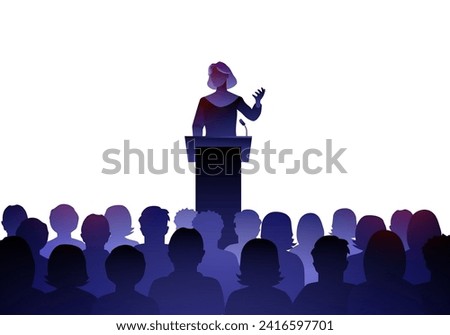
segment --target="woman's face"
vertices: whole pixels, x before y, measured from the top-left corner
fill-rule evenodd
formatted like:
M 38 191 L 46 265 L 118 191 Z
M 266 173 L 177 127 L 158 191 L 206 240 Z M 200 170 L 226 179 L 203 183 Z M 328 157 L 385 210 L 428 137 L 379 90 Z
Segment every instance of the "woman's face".
M 211 81 L 215 87 L 219 87 L 225 84 L 227 80 L 228 76 L 228 74 L 223 73 L 214 68 L 211 73 L 210 76 Z

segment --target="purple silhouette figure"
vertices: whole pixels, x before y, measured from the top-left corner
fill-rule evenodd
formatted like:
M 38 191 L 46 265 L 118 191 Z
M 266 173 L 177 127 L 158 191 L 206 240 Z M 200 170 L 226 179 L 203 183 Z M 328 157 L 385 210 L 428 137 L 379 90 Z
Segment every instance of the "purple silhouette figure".
M 386 229 L 384 222 L 379 216 L 367 215 L 360 219 L 356 227 L 354 244 L 361 252 L 350 256 L 348 259 L 348 265 L 344 275 L 344 281 L 353 284 L 361 284 L 366 280 L 363 266 L 364 260 L 364 252 L 370 239 L 374 233 Z
M 242 249 L 246 243 L 252 239 L 256 238 L 260 232 L 261 220 L 256 212 L 252 210 L 243 210 L 243 211 L 236 213 L 234 219 L 235 226 L 235 230 L 238 240 L 236 244 L 232 244 L 227 246 L 225 250 L 234 253 L 240 263 Z
M 428 240 L 441 235 L 441 229 L 437 218 L 434 213 L 428 210 L 420 210 L 413 215 L 408 226 L 407 234 L 407 238 L 409 249 L 406 253 L 406 268 L 405 279 L 414 284 L 421 284 L 430 281 L 430 273 L 427 269 L 422 249 Z
M 40 255 L 40 252 L 47 242 L 48 236 L 48 229 L 46 224 L 35 218 L 28 218 L 21 223 L 16 232 L 16 235 L 26 240 L 32 252 L 35 265 L 35 273 L 33 285 L 36 288 L 44 292 L 48 292 L 53 289 L 47 282 L 45 278 L 47 271 L 47 258 Z
M 302 261 L 305 273 L 305 284 L 318 281 L 317 273 L 313 265 L 313 259 L 311 253 L 315 243 L 320 237 L 324 236 L 324 229 L 320 219 L 315 213 L 309 213 L 302 216 L 299 221 L 297 227 L 297 237 L 298 245 L 292 248 L 290 251 L 298 256 Z
M 202 136 L 204 127 L 206 130 L 206 136 L 223 137 L 236 136 L 237 111 L 240 111 L 244 116 L 253 121 L 260 116 L 262 107 L 260 102 L 266 91 L 262 88 L 254 92 L 255 104 L 251 109 L 241 97 L 229 92 L 228 89 L 234 87 L 237 81 L 229 67 L 224 62 L 219 62 L 210 65 L 208 71 L 209 78 L 208 81 L 208 86 L 216 91 L 209 95 L 200 99 L 193 124 L 193 136 Z
M 353 244 L 357 222 L 355 213 L 350 209 L 346 208 L 337 209 L 333 215 L 332 229 L 330 234 L 338 237 L 347 241 L 350 254 L 351 255 L 361 252 Z
M 235 291 L 231 294 L 227 302 L 225 310 L 225 314 L 240 315 L 284 315 L 291 314 L 292 302 L 288 295 L 283 291 L 274 287 L 283 279 L 280 274 L 280 267 L 277 248 L 271 241 L 263 239 L 252 239 L 246 243 L 242 250 L 240 266 L 239 282 L 247 287 Z
M 2 226 L 3 224 L 4 229 L 7 233 L 7 236 L 16 236 L 16 231 L 22 221 L 28 218 L 27 214 L 25 210 L 22 206 L 18 205 L 11 205 L 6 207 L 3 213 Z
M 230 293 L 239 287 L 237 279 L 237 274 L 239 270 L 238 262 L 234 254 L 226 250 L 219 249 L 218 244 L 223 227 L 223 221 L 220 215 L 212 211 L 205 212 L 200 212 L 193 221 L 193 226 L 202 236 L 204 244 L 205 255 L 198 267 L 198 269 L 203 275 L 217 279 L 221 285 L 225 300 L 227 299 Z
M 353 289 L 349 297 L 348 308 L 349 314 L 389 315 L 408 314 L 423 314 L 422 301 L 416 289 L 408 282 L 403 279 L 406 265 L 406 257 L 402 241 L 395 233 L 385 230 L 380 230 L 372 235 L 366 249 L 364 256 L 364 269 L 367 280 Z
M 169 255 L 174 267 L 174 271 L 167 276 L 155 280 L 150 289 L 150 295 L 157 303 L 160 309 L 161 314 L 190 315 L 212 315 L 223 314 L 224 310 L 224 301 L 221 287 L 218 281 L 212 278 L 203 276 L 197 269 L 202 260 L 204 253 L 202 237 L 195 229 L 180 228 L 174 232 L 169 243 Z
M 109 224 L 106 218 L 102 215 L 90 214 L 92 215 L 87 216 L 82 225 L 81 232 L 81 236 L 86 245 L 86 248 L 83 253 L 86 259 L 87 270 L 89 277 L 89 282 L 82 288 L 85 290 L 93 294 L 97 297 L 110 293 L 114 290 L 114 287 L 107 277 L 105 267 L 105 261 L 109 254 L 107 250 L 105 250 L 105 246 L 110 236 Z
M 135 246 L 139 244 L 137 241 L 133 240 L 127 238 L 127 236 L 133 233 L 132 221 L 130 213 L 126 207 L 121 205 L 116 205 L 108 208 L 105 213 L 105 216 L 109 224 L 110 231 L 111 235 L 108 241 L 105 246 L 105 249 L 109 251 L 109 252 L 118 246 L 122 245 L 126 245 Z
M 296 254 L 287 251 L 293 247 L 293 236 L 291 222 L 290 218 L 285 213 L 277 212 L 271 212 L 264 217 L 261 227 L 261 238 L 270 240 L 276 245 L 279 257 L 281 276 L 283 279 L 276 287 L 286 292 L 293 301 L 296 297 L 304 286 L 304 267 L 300 258 Z
M 50 214 L 50 224 L 52 228 L 57 234 L 56 238 L 49 241 L 47 243 L 41 251 L 41 255 L 48 258 L 55 247 L 62 244 L 67 244 L 76 246 L 83 250 L 85 249 L 85 244 L 81 241 L 76 239 L 71 236 L 72 232 L 77 228 L 79 219 L 78 215 L 72 206 L 65 204 L 61 204 L 52 210 Z
M 412 217 L 412 213 L 408 210 L 398 210 L 393 213 L 393 214 L 391 218 L 390 230 L 395 233 L 400 237 L 405 248 L 405 250 L 408 250 L 407 233 L 409 223 Z

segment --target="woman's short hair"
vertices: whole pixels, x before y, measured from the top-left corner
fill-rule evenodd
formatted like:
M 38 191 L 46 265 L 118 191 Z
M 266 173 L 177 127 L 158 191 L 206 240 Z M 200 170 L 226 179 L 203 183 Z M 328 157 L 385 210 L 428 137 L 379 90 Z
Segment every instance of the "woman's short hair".
M 211 64 L 208 69 L 208 73 L 209 77 L 207 84 L 209 88 L 216 89 L 216 87 L 211 79 L 211 75 L 215 69 L 216 70 L 227 75 L 227 89 L 234 87 L 237 83 L 237 81 L 230 68 L 224 63 L 219 61 L 219 62 Z

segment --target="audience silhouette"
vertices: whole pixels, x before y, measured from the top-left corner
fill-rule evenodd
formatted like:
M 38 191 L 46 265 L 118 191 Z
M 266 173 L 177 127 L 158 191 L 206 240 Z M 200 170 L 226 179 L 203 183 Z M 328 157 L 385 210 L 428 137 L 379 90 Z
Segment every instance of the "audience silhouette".
M 165 236 L 168 231 L 169 214 L 168 211 L 157 206 L 151 206 L 144 209 L 139 219 L 141 231 L 144 237 L 144 243 L 135 247 L 144 254 L 146 265 L 145 273 L 143 279 L 136 285 L 136 290 L 142 294 L 147 295 L 152 283 L 155 279 L 169 275 L 174 270 L 168 254 L 168 247 L 165 243 Z
M 224 310 L 224 301 L 221 287 L 218 281 L 212 278 L 203 276 L 197 269 L 204 255 L 203 242 L 201 235 L 194 229 L 180 228 L 174 232 L 170 240 L 169 247 L 169 255 L 174 267 L 174 271 L 166 277 L 160 278 L 154 281 L 150 289 L 150 295 L 158 304 L 161 314 L 178 314 L 191 315 L 195 314 L 206 315 L 223 314 Z
M 423 314 L 422 302 L 418 293 L 411 284 L 403 279 L 406 265 L 406 256 L 402 241 L 394 232 L 381 230 L 373 234 L 368 243 L 364 256 L 364 269 L 367 280 L 353 289 L 350 295 L 348 305 L 348 310 L 350 314 L 393 315 L 402 314 Z
M 230 296 L 227 302 L 224 314 L 243 315 L 264 315 L 291 314 L 292 303 L 288 295 L 283 291 L 274 287 L 282 281 L 277 248 L 273 242 L 263 239 L 252 239 L 246 243 L 242 250 L 240 268 L 239 282 L 247 287 L 234 291 Z
M 343 277 L 344 272 L 348 264 L 347 257 L 349 253 L 348 242 L 335 236 L 323 236 L 317 240 L 312 251 L 313 264 L 318 274 L 318 282 L 311 283 L 305 286 L 294 302 L 294 314 L 318 315 L 322 314 L 333 315 L 347 314 L 347 304 L 348 296 L 355 285 L 344 282 Z
M 96 300 L 95 296 L 79 288 L 87 283 L 88 277 L 85 258 L 82 250 L 76 246 L 70 245 L 58 245 L 52 252 L 48 261 L 48 272 L 47 279 L 50 285 L 54 286 L 56 289 L 46 295 L 43 307 L 45 314 L 58 315 L 86 315 L 91 314 L 93 305 Z
M 225 250 L 233 253 L 237 258 L 238 262 L 240 262 L 242 249 L 247 242 L 255 238 L 259 235 L 261 223 L 259 216 L 255 211 L 251 210 L 243 210 L 243 211 L 236 213 L 234 218 L 235 228 L 235 232 L 237 236 L 238 240 L 236 244 L 232 244 L 226 247 Z
M 307 213 L 300 218 L 297 227 L 297 240 L 298 244 L 289 251 L 299 256 L 304 266 L 305 280 L 305 284 L 317 281 L 317 273 L 313 265 L 313 259 L 311 253 L 315 243 L 320 237 L 324 236 L 324 229 L 320 219 L 315 213 Z
M 105 245 L 109 239 L 110 233 L 108 221 L 103 215 L 89 214 L 83 222 L 81 229 L 81 236 L 86 245 L 86 248 L 83 253 L 86 259 L 87 271 L 88 271 L 89 281 L 83 288 L 97 297 L 110 293 L 114 290 L 114 286 L 112 284 L 107 278 L 105 267 L 105 261 L 109 254 L 105 249 Z
M 41 307 L 44 296 L 43 292 L 32 287 L 33 285 L 35 270 L 35 266 L 32 253 L 27 243 L 23 238 L 16 236 L 9 236 L 0 241 L 0 314 L 5 315 L 30 315 L 43 313 Z
M 125 245 L 135 246 L 139 244 L 137 241 L 133 240 L 127 238 L 127 236 L 133 233 L 131 214 L 125 206 L 121 205 L 115 205 L 108 208 L 105 213 L 105 216 L 109 224 L 110 232 L 111 234 L 108 241 L 105 246 L 105 249 L 109 252 L 118 246 Z
M 361 284 L 366 280 L 365 276 L 363 262 L 364 264 L 364 252 L 371 237 L 375 233 L 382 230 L 386 230 L 384 222 L 380 217 L 372 215 L 362 216 L 357 225 L 355 233 L 355 246 L 362 251 L 349 257 L 348 258 L 348 265 L 346 270 L 344 273 L 344 281 L 353 284 Z
M 115 285 L 115 292 L 99 298 L 93 308 L 93 314 L 124 315 L 137 315 L 160 314 L 156 302 L 152 299 L 141 294 L 135 291 L 135 286 L 143 277 L 145 270 L 145 260 L 144 255 L 133 247 L 128 245 L 122 245 L 112 250 L 105 263 L 106 270 L 108 277 Z
M 27 214 L 25 210 L 22 206 L 18 205 L 11 205 L 6 207 L 3 213 L 2 226 L 3 224 L 4 229 L 7 233 L 7 236 L 16 236 L 16 231 L 22 221 L 28 218 Z
M 78 215 L 72 206 L 65 204 L 61 204 L 52 210 L 50 214 L 50 224 L 52 228 L 57 234 L 56 238 L 49 241 L 47 243 L 41 250 L 41 255 L 48 258 L 55 247 L 62 244 L 67 244 L 76 246 L 83 250 L 85 249 L 85 245 L 82 241 L 72 238 L 71 233 L 77 228 L 79 219 Z
M 413 215 L 408 226 L 407 234 L 407 238 L 409 249 L 406 253 L 406 266 L 405 279 L 414 284 L 421 284 L 430 281 L 430 273 L 427 268 L 425 262 L 422 249 L 427 241 L 433 237 L 440 236 L 441 232 L 440 226 L 437 218 L 434 213 L 428 210 L 421 210 L 413 214 Z
M 431 274 L 431 281 L 417 285 L 419 291 L 423 300 L 425 312 L 427 314 L 450 315 L 450 236 L 440 235 L 442 236 L 430 238 L 423 247 L 423 252 L 427 267 Z
M 408 210 L 396 210 L 391 217 L 391 219 L 390 230 L 398 235 L 402 241 L 403 244 L 406 251 L 409 248 L 407 240 L 407 232 L 408 228 L 412 215 L 412 213 Z
M 176 229 L 183 228 L 192 228 L 192 222 L 198 213 L 195 210 L 186 208 L 187 209 L 182 209 L 177 212 L 174 218 L 174 222 L 176 226 Z
M 279 212 L 271 212 L 264 217 L 261 227 L 261 238 L 267 239 L 273 242 L 276 246 L 278 251 L 280 266 L 281 276 L 283 279 L 276 287 L 286 292 L 293 301 L 296 297 L 304 286 L 304 267 L 300 258 L 296 255 L 287 251 L 293 247 L 292 228 L 290 218 L 285 213 Z
M 48 292 L 52 290 L 52 287 L 47 282 L 45 278 L 47 271 L 47 259 L 40 254 L 41 249 L 46 245 L 48 238 L 48 229 L 46 224 L 35 218 L 27 218 L 19 226 L 16 232 L 16 235 L 25 239 L 28 244 L 33 255 L 35 266 L 35 273 L 33 286 L 38 289 L 44 292 Z
M 346 208 L 342 208 L 335 211 L 333 215 L 332 224 L 332 229 L 330 234 L 346 240 L 348 243 L 348 248 L 351 255 L 358 253 L 360 253 L 360 250 L 354 246 L 355 233 L 357 222 L 355 213 L 350 209 Z
M 217 279 L 220 282 L 224 296 L 225 302 L 230 293 L 239 287 L 236 275 L 239 270 L 238 262 L 234 254 L 225 250 L 219 249 L 218 244 L 224 224 L 220 215 L 212 211 L 207 211 L 205 212 L 200 212 L 193 221 L 193 226 L 202 236 L 205 253 L 201 263 L 199 264 L 198 269 L 203 275 Z

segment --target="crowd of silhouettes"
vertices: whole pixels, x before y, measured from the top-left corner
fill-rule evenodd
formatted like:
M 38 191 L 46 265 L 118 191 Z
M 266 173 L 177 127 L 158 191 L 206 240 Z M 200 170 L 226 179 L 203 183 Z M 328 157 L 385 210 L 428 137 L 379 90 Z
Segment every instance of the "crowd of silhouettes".
M 36 218 L 30 217 L 21 205 L 8 206 L 3 213 L 2 224 L 7 236 L 0 241 L 0 314 L 37 315 L 150 315 L 154 314 L 203 315 L 210 314 L 253 315 L 328 315 L 355 314 L 384 315 L 450 314 L 450 236 L 443 235 L 436 215 L 428 210 L 398 210 L 391 215 L 389 229 L 381 217 L 373 215 L 363 215 L 358 221 L 354 212 L 347 208 L 337 209 L 333 216 L 330 234 L 325 234 L 323 220 L 315 213 L 305 213 L 294 227 L 287 213 L 271 212 L 261 218 L 255 211 L 249 209 L 236 213 L 234 220 L 237 242 L 223 249 L 219 248 L 224 223 L 221 215 L 213 211 L 197 212 L 191 209 L 180 209 L 173 217 L 175 232 L 168 236 L 171 219 L 168 210 L 157 206 L 149 206 L 142 211 L 138 220 L 143 244 L 127 237 L 133 233 L 132 215 L 124 205 L 115 205 L 107 208 L 104 214 L 90 214 L 82 221 L 80 239 L 74 236 L 79 224 L 78 214 L 71 205 L 61 204 L 50 211 L 49 225 Z M 49 227 L 57 234 L 49 241 Z

